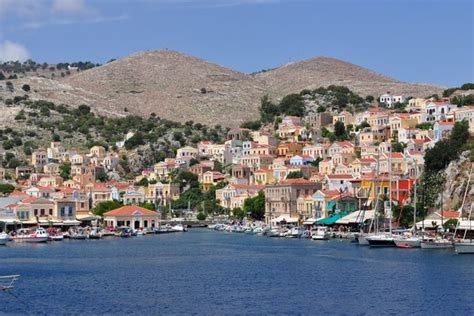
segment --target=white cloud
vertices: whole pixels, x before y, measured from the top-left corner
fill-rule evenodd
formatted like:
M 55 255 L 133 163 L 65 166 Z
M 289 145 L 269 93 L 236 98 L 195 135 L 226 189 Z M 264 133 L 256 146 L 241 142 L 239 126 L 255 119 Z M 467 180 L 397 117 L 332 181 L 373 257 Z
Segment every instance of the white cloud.
M 53 12 L 57 12 L 78 13 L 87 13 L 93 11 L 92 7 L 87 6 L 84 0 L 54 0 L 52 6 L 52 7 Z
M 30 58 L 30 54 L 26 48 L 23 45 L 9 41 L 5 41 L 2 43 L 0 43 L 0 61 L 4 62 L 7 61 L 24 61 Z

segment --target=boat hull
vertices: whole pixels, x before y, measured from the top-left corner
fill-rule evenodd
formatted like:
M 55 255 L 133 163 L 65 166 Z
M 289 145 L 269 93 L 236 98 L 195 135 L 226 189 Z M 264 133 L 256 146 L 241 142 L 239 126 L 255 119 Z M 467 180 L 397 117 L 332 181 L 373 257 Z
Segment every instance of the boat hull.
M 0 241 L 0 245 L 7 245 L 5 244 L 9 241 L 8 240 L 7 238 L 1 238 Z
M 428 241 L 424 241 L 420 243 L 421 248 L 424 249 L 445 249 L 452 248 L 455 246 L 450 242 L 438 242 Z
M 34 243 L 44 243 L 48 241 L 49 239 L 49 237 L 14 237 L 13 240 L 15 242 Z
M 420 248 L 421 246 L 421 241 L 419 240 L 400 239 L 394 241 L 396 246 L 399 248 Z
M 370 247 L 396 247 L 395 240 L 392 238 L 367 238 L 367 240 L 369 244 Z
M 368 241 L 366 236 L 358 236 L 358 244 L 362 246 L 368 246 L 370 245 Z
M 462 242 L 460 243 L 456 243 L 454 244 L 455 252 L 459 254 L 474 254 L 474 242 Z

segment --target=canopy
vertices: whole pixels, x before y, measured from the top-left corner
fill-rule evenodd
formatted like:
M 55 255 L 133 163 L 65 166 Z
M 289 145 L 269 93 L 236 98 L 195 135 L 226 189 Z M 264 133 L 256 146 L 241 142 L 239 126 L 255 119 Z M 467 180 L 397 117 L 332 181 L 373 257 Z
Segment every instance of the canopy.
M 76 215 L 76 219 L 80 221 L 90 221 L 100 219 L 101 217 L 97 215 L 91 214 L 79 214 L 81 215 Z
M 290 223 L 296 223 L 300 219 L 292 217 L 285 215 L 280 215 L 280 216 L 272 220 L 272 222 L 277 223 L 283 222 Z
M 12 224 L 21 223 L 21 222 L 14 219 L 0 219 L 0 223 L 3 223 L 8 225 Z
M 64 220 L 63 223 L 63 225 L 67 225 L 68 226 L 73 225 L 77 225 L 81 224 L 81 222 L 76 220 Z
M 303 223 L 303 225 L 312 225 L 316 224 L 316 222 L 324 218 L 317 218 L 319 219 L 313 218 L 308 218 L 310 219 L 306 219 Z
M 352 224 L 356 224 L 365 222 L 366 220 L 373 219 L 374 217 L 375 211 L 373 210 L 360 210 L 351 213 L 341 218 L 336 221 L 336 224 L 346 224 L 344 225 Z
M 324 218 L 316 222 L 316 224 L 321 225 L 327 225 L 327 226 L 335 224 L 339 219 L 345 215 L 346 214 L 341 213 L 337 213 L 325 218 Z

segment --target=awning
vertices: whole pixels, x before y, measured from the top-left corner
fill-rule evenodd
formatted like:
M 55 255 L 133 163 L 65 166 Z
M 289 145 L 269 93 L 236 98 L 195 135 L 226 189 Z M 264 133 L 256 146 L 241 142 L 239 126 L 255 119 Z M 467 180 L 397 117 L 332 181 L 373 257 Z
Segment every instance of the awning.
M 14 219 L 0 219 L 0 223 L 3 223 L 8 225 L 13 224 L 17 224 L 21 223 L 21 222 Z
M 38 224 L 44 225 L 48 225 L 59 226 L 63 225 L 63 222 L 58 220 L 50 220 L 40 219 L 38 222 Z
M 303 223 L 303 225 L 312 225 L 316 224 L 316 222 L 324 218 L 317 218 L 319 219 L 313 218 L 308 218 L 310 219 L 306 219 Z
M 73 226 L 81 224 L 81 222 L 77 220 L 64 220 L 63 223 L 63 225 L 68 226 L 75 225 Z
M 24 221 L 20 221 L 21 224 L 28 224 L 26 225 L 32 224 L 36 224 L 38 223 L 36 219 L 31 219 L 33 220 Z
M 457 229 L 464 230 L 474 230 L 474 220 L 470 220 L 466 219 L 464 220 L 460 220 Z
M 80 221 L 90 221 L 97 220 L 101 218 L 102 217 L 97 215 L 91 214 L 86 214 L 82 215 L 76 215 L 76 219 Z
M 336 224 L 346 224 L 344 225 L 362 223 L 366 221 L 374 218 L 375 211 L 373 210 L 360 210 L 351 213 L 341 218 L 336 221 Z
M 322 225 L 331 225 L 335 224 L 337 220 L 338 220 L 346 214 L 341 213 L 337 213 L 330 216 L 331 217 L 324 218 L 316 222 L 318 223 L 315 224 Z
M 272 222 L 277 223 L 285 222 L 288 223 L 296 223 L 300 219 L 292 217 L 283 215 L 280 215 L 280 216 L 272 220 Z

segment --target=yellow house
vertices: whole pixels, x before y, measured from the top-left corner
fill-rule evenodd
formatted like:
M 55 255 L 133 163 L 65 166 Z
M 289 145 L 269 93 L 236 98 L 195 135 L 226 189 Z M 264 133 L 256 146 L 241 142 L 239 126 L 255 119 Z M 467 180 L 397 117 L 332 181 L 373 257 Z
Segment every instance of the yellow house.
M 263 168 L 254 172 L 254 184 L 265 185 L 270 184 L 275 182 L 275 179 L 273 175 L 273 170 L 267 168 Z
M 353 184 L 353 188 L 355 183 L 359 184 L 360 188 L 356 189 L 356 196 L 364 199 L 368 198 L 369 202 L 374 203 L 377 196 L 381 197 L 383 194 L 388 196 L 389 192 L 390 183 L 388 175 L 380 175 L 376 177 L 375 174 L 367 174 L 362 176 L 360 179 L 356 179 L 351 181 Z M 373 207 L 374 205 L 370 205 Z

